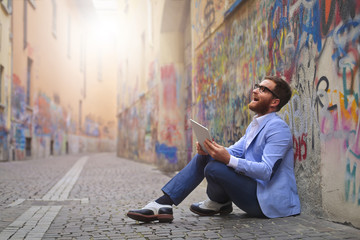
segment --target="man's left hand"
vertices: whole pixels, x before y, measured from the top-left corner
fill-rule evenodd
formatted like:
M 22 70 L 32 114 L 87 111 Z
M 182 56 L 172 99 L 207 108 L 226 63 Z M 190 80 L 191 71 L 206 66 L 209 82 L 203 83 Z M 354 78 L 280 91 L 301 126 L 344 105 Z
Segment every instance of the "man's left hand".
M 218 144 L 214 141 L 210 141 L 209 139 L 206 139 L 204 143 L 204 145 L 207 151 L 211 157 L 218 161 L 228 164 L 230 160 L 230 155 L 228 151 L 222 146 Z

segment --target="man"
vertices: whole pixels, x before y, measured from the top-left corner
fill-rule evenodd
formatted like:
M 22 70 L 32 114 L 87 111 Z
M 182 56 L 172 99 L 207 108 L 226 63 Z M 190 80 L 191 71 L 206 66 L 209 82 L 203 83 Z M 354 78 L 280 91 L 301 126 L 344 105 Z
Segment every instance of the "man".
M 208 154 L 202 149 L 199 143 L 197 143 L 197 154 L 187 165 L 162 188 L 164 195 L 148 204 L 144 208 L 136 210 L 130 210 L 126 216 L 139 221 L 148 222 L 158 220 L 162 222 L 171 222 L 173 218 L 172 204 L 178 205 L 201 183 L 204 177 L 208 180 L 207 191 L 208 199 L 202 202 L 192 204 L 189 209 L 198 215 L 205 216 L 217 214 L 227 214 L 233 211 L 232 203 L 250 215 L 256 217 L 263 217 L 274 218 L 300 214 L 300 205 L 294 173 L 294 157 L 291 133 L 288 126 L 275 112 L 279 111 L 291 98 L 291 88 L 281 77 L 267 76 L 260 84 L 256 84 L 252 92 L 252 100 L 248 105 L 250 110 L 256 113 L 244 136 L 237 142 L 228 148 L 221 146 L 214 141 L 206 140 L 204 144 Z

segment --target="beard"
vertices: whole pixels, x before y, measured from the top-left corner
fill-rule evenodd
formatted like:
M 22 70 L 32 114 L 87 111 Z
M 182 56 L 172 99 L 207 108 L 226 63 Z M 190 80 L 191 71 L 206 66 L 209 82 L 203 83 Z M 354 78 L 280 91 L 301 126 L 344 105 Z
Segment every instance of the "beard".
M 268 99 L 268 100 L 263 99 L 259 101 L 256 101 L 252 100 L 249 104 L 248 106 L 250 110 L 254 112 L 259 115 L 263 115 L 269 112 L 270 107 L 270 103 L 272 99 Z

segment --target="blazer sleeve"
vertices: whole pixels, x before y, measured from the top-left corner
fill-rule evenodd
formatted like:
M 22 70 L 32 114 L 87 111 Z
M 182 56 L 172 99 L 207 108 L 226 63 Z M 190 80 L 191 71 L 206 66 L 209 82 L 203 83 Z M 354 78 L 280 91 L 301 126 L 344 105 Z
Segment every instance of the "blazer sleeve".
M 229 153 L 231 156 L 242 157 L 244 153 L 245 149 L 246 137 L 245 139 L 246 134 L 239 139 L 236 143 L 227 148 L 226 148 Z

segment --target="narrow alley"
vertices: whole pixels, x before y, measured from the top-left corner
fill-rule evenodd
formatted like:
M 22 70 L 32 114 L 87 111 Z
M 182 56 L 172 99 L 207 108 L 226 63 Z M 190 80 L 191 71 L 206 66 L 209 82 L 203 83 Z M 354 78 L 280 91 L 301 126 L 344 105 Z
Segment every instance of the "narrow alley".
M 1 191 L 0 202 L 0 239 L 143 239 L 359 239 L 360 230 L 352 227 L 327 221 L 304 214 L 294 217 L 274 219 L 263 219 L 251 218 L 235 207 L 234 212 L 227 216 L 200 217 L 192 213 L 188 208 L 191 203 L 205 199 L 205 184 L 201 184 L 186 200 L 174 209 L 174 221 L 170 223 L 140 223 L 126 217 L 126 212 L 130 209 L 141 207 L 148 201 L 157 197 L 160 193 L 160 189 L 171 177 L 158 170 L 155 166 L 117 157 L 112 153 L 60 156 L 26 161 L 0 162 L 0 187 Z

